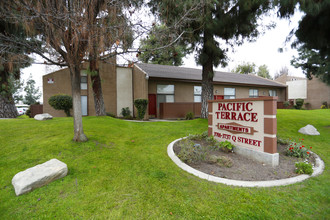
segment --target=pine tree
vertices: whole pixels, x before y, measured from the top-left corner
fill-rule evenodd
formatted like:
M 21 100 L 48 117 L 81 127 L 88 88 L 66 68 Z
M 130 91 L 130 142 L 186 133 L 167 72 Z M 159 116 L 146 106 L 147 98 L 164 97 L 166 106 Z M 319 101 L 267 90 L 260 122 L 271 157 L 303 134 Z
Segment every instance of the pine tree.
M 227 66 L 227 53 L 228 45 L 242 44 L 244 38 L 251 40 L 257 37 L 259 33 L 257 29 L 258 25 L 257 21 L 260 16 L 270 9 L 271 3 L 266 0 L 230 0 L 218 1 L 214 0 L 194 1 L 155 0 L 150 2 L 154 12 L 166 24 L 176 24 L 183 14 L 191 13 L 190 18 L 186 19 L 185 25 L 179 28 L 186 30 L 182 41 L 193 46 L 198 55 L 196 60 L 198 64 L 202 65 L 202 105 L 201 118 L 208 118 L 208 105 L 207 101 L 213 99 L 213 75 L 214 77 L 213 67 L 222 66 Z M 192 7 L 196 10 L 191 11 Z
M 20 78 L 20 69 L 29 66 L 31 61 L 27 55 L 27 49 L 13 45 L 7 39 L 13 36 L 21 40 L 25 40 L 26 36 L 25 30 L 20 25 L 16 24 L 12 24 L 5 19 L 0 16 L 0 35 L 4 36 L 4 38 L 0 38 L 0 103 L 0 118 L 14 118 L 18 116 L 18 113 L 15 105 L 15 101 L 21 97 L 14 95 L 18 88 L 22 84 L 18 83 Z M 34 40 L 31 37 L 30 40 Z
M 38 87 L 36 88 L 35 84 L 36 84 L 35 80 L 33 80 L 31 73 L 26 83 L 26 85 L 24 89 L 25 93 L 26 93 L 24 97 L 24 103 L 28 105 L 31 105 L 37 103 L 38 100 L 41 96 L 41 92 L 40 92 Z
M 184 45 L 175 44 L 171 44 L 171 41 L 169 37 L 171 31 L 164 25 L 154 26 L 152 30 L 149 32 L 147 37 L 141 40 L 139 49 L 141 50 L 141 55 L 138 54 L 138 59 L 145 63 L 179 66 L 183 64 L 183 57 L 187 54 L 188 50 Z
M 280 17 L 288 18 L 294 14 L 295 8 L 297 5 L 300 11 L 304 12 L 304 15 L 299 23 L 299 27 L 291 32 L 298 38 L 291 46 L 297 48 L 298 48 L 298 56 L 293 58 L 291 64 L 297 68 L 302 68 L 303 71 L 307 78 L 311 79 L 313 75 L 319 78 L 329 85 L 330 85 L 330 25 L 329 27 L 330 19 L 330 1 L 309 0 L 303 1 L 293 0 L 295 1 L 279 0 L 278 3 Z

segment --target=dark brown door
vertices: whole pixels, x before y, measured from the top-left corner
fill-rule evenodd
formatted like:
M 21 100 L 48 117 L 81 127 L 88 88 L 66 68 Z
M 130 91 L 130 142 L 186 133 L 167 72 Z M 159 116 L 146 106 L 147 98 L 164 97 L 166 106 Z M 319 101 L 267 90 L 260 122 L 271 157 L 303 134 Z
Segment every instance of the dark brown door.
M 157 109 L 156 108 L 156 94 L 148 94 L 149 106 L 149 115 L 154 115 L 156 116 Z

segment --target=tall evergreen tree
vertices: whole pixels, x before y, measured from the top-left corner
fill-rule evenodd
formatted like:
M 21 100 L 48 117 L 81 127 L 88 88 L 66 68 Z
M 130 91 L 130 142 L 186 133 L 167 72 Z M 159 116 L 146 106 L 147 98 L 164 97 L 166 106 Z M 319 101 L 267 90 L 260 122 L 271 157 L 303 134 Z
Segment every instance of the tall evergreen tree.
M 171 31 L 164 25 L 154 26 L 152 30 L 149 32 L 147 37 L 141 40 L 140 45 L 141 54 L 138 54 L 138 59 L 145 63 L 179 66 L 183 64 L 183 57 L 187 54 L 188 50 L 184 45 L 180 45 L 176 43 L 172 43 L 169 37 Z
M 26 80 L 26 85 L 24 89 L 25 93 L 26 93 L 24 97 L 24 103 L 28 105 L 31 105 L 36 103 L 41 96 L 41 94 L 38 87 L 35 86 L 36 83 L 35 80 L 33 80 L 31 73 L 30 75 L 27 81 Z
M 298 38 L 291 46 L 297 48 L 298 48 L 298 56 L 294 58 L 291 62 L 296 68 L 301 67 L 307 78 L 311 79 L 313 75 L 319 78 L 330 85 L 330 8 L 330 1 L 308 0 L 303 1 L 299 0 L 294 0 L 290 1 L 286 0 L 278 0 L 277 2 L 279 6 L 279 16 L 287 18 L 294 14 L 296 6 L 298 6 L 300 11 L 304 12 L 304 15 L 299 23 L 299 27 L 291 32 Z
M 2 38 L 0 38 L 0 118 L 14 118 L 18 116 L 17 110 L 15 106 L 15 97 L 13 96 L 18 88 L 16 87 L 21 85 L 16 83 L 20 80 L 20 69 L 26 67 L 30 65 L 30 58 L 26 54 L 27 51 L 24 48 L 13 45 L 9 42 Z M 26 35 L 25 31 L 21 26 L 16 24 L 12 24 L 3 18 L 0 18 L 0 34 L 7 37 L 14 36 L 22 40 L 26 40 Z
M 187 44 L 192 46 L 197 52 L 196 62 L 202 66 L 202 105 L 201 118 L 208 118 L 208 100 L 213 99 L 213 75 L 214 77 L 213 67 L 222 66 L 227 66 L 227 44 L 223 42 L 234 44 L 242 44 L 244 38 L 251 40 L 257 37 L 259 33 L 257 28 L 258 26 L 257 19 L 264 13 L 270 9 L 270 1 L 266 0 L 230 0 L 216 1 L 218 0 L 188 1 L 156 0 L 150 2 L 156 15 L 158 15 L 163 22 L 173 24 L 179 21 L 182 15 L 189 12 L 188 9 L 193 7 L 193 5 L 198 5 L 199 10 L 192 11 L 191 19 L 186 19 L 185 25 L 180 28 L 185 30 L 186 34 L 182 40 Z

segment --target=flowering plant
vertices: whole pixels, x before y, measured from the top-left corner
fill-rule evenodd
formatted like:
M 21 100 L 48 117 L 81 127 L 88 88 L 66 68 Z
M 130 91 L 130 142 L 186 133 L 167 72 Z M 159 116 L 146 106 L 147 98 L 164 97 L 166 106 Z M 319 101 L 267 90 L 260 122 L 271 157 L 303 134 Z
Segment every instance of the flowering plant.
M 309 147 L 309 148 L 303 145 L 303 140 L 305 139 L 299 139 L 299 142 L 291 141 L 286 150 L 286 155 L 288 156 L 302 158 L 308 158 L 310 155 L 309 149 L 312 149 L 312 147 Z

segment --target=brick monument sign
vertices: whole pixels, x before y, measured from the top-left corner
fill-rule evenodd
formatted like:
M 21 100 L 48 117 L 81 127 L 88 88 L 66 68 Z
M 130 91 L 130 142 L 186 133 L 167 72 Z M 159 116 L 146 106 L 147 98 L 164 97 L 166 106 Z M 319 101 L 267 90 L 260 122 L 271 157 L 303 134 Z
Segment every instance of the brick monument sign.
M 277 121 L 276 117 L 277 107 L 277 97 L 260 97 L 258 98 L 235 99 L 215 100 L 209 101 L 208 131 L 209 135 L 213 135 L 218 141 L 229 141 L 236 146 L 235 152 L 256 160 L 273 166 L 277 166 L 279 162 L 279 155 L 277 152 L 277 140 L 276 136 L 277 130 Z

